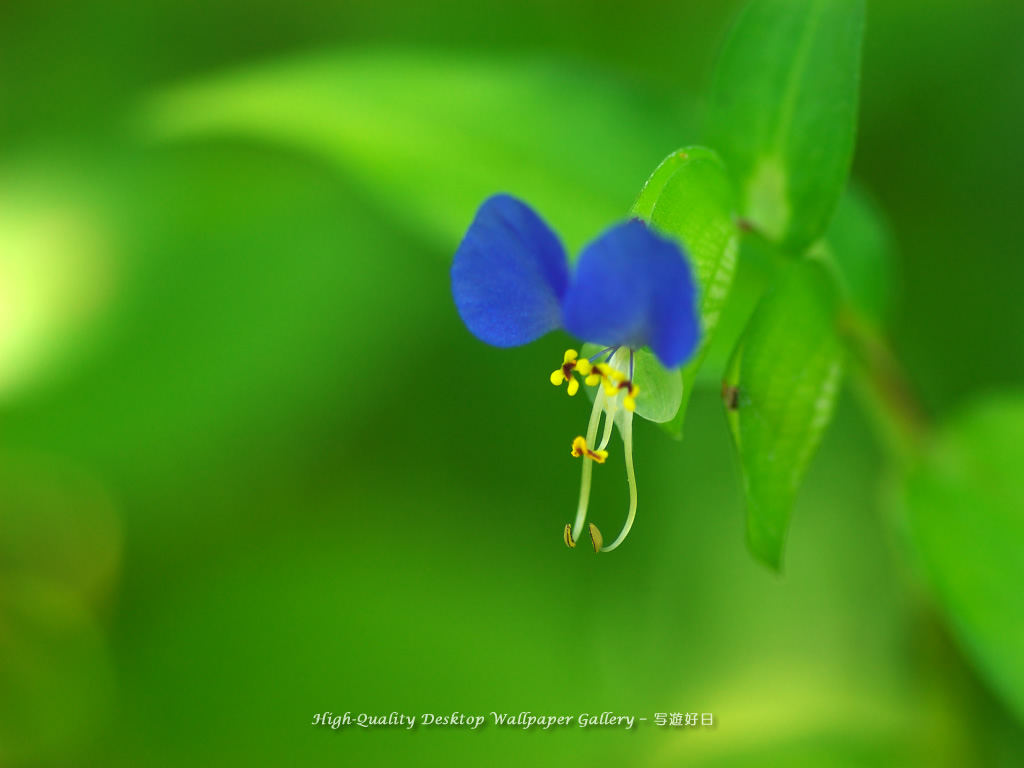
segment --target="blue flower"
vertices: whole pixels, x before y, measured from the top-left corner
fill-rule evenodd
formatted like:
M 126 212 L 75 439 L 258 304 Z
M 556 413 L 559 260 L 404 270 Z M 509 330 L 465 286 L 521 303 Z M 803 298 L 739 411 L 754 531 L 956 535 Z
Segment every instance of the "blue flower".
M 574 276 L 569 275 L 567 255 L 558 238 L 530 207 L 509 195 L 496 195 L 483 202 L 455 255 L 451 271 L 453 296 L 462 321 L 477 338 L 493 346 L 510 347 L 528 343 L 560 327 L 576 337 L 611 347 L 650 347 L 667 369 L 676 368 L 691 355 L 699 343 L 700 329 L 695 307 L 695 288 L 693 276 L 678 244 L 660 236 L 635 219 L 613 227 L 581 251 Z
M 573 440 L 572 455 L 583 459 L 583 480 L 576 524 L 565 528 L 565 542 L 573 548 L 585 522 L 592 464 L 605 462 L 613 422 L 623 437 L 631 496 L 630 509 L 624 529 L 614 544 L 603 547 L 600 532 L 591 524 L 590 531 L 596 551 L 616 549 L 630 529 L 636 509 L 636 487 L 632 464 L 632 417 L 641 388 L 633 381 L 635 352 L 648 347 L 667 370 L 677 368 L 695 352 L 700 340 L 700 325 L 696 308 L 696 286 L 687 258 L 677 243 L 650 230 L 641 220 L 631 220 L 612 227 L 583 249 L 571 274 L 566 253 L 557 236 L 528 205 L 508 195 L 494 195 L 482 204 L 455 254 L 451 269 L 452 292 L 459 315 L 471 333 L 483 342 L 502 348 L 523 345 L 559 328 L 604 348 L 596 356 L 580 359 L 576 350 L 565 351 L 562 365 L 549 376 L 553 384 L 567 383 L 570 396 L 580 389 L 576 374 L 589 386 L 603 385 L 597 391 L 587 436 Z M 595 443 L 602 413 L 606 419 L 601 445 Z

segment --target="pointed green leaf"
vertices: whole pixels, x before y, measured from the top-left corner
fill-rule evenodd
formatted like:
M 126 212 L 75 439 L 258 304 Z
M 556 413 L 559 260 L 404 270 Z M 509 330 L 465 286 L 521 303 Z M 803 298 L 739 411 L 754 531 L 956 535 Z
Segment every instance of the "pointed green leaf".
M 644 97 L 590 74 L 533 61 L 386 50 L 314 54 L 234 71 L 168 89 L 146 104 L 140 120 L 145 134 L 159 140 L 176 141 L 226 136 L 260 139 L 312 153 L 335 164 L 371 198 L 449 253 L 462 235 L 483 199 L 500 190 L 525 198 L 551 223 L 573 252 L 625 213 L 630 201 L 630 190 L 681 128 L 666 103 Z
M 632 215 L 645 221 L 649 222 L 656 203 L 667 183 L 681 166 L 691 160 L 687 150 L 698 149 L 694 147 L 679 149 L 670 155 L 661 162 L 645 183 L 631 211 Z
M 837 295 L 825 267 L 812 259 L 792 264 L 781 276 L 778 285 L 763 296 L 734 355 L 722 389 L 727 415 L 740 460 L 747 505 L 748 544 L 756 557 L 774 569 L 780 569 L 785 536 L 796 495 L 810 461 L 831 418 L 842 370 L 842 346 L 836 329 Z
M 712 91 L 708 144 L 717 148 L 741 187 L 741 213 L 766 236 L 794 250 L 801 250 L 823 235 L 848 176 L 854 144 L 865 0 L 754 0 L 740 18 L 721 55 Z
M 633 209 L 633 214 L 649 221 L 655 228 L 678 238 L 689 256 L 699 287 L 699 309 L 702 327 L 702 336 L 700 346 L 691 361 L 682 368 L 682 402 L 673 419 L 665 424 L 672 434 L 681 435 L 687 405 L 697 373 L 707 353 L 735 273 L 738 232 L 735 222 L 735 196 L 732 184 L 722 162 L 713 151 L 700 147 L 686 147 L 668 157 L 651 176 Z
M 1016 393 L 981 401 L 946 426 L 922 463 L 908 475 L 900 498 L 904 521 L 921 568 L 958 639 L 989 683 L 1024 723 L 1024 511 L 1024 442 L 1024 394 Z

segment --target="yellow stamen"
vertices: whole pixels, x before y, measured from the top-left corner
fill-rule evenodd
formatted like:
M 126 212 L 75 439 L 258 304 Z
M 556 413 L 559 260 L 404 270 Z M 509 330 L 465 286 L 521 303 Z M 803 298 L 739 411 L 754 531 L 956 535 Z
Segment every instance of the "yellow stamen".
M 598 463 L 604 464 L 609 454 L 607 450 L 592 450 L 587 447 L 585 438 L 581 436 L 577 436 L 573 441 L 571 453 L 575 457 L 586 457 Z
M 595 553 L 600 552 L 603 545 L 603 538 L 598 528 L 593 523 L 589 523 L 589 530 Z
M 624 407 L 630 411 L 635 411 L 636 405 L 636 398 L 640 391 L 639 387 L 631 382 L 627 382 L 620 384 L 620 388 L 629 388 L 624 399 Z
M 619 382 L 627 380 L 627 376 L 623 373 L 613 368 L 608 363 L 599 363 L 596 367 L 601 373 L 603 377 L 615 380 Z
M 575 548 L 575 542 L 572 536 L 572 528 L 571 524 L 566 524 L 564 532 L 564 540 L 566 545 L 571 548 Z
M 567 392 L 571 396 L 575 395 L 579 388 L 579 383 L 572 374 L 577 370 L 581 375 L 586 376 L 591 373 L 592 366 L 589 360 L 577 360 L 577 350 L 569 349 L 564 353 L 562 366 L 551 374 L 550 380 L 553 385 L 560 386 L 563 380 L 568 382 Z
M 607 397 L 612 398 L 618 394 L 618 390 L 622 387 L 623 382 L 628 382 L 627 376 L 623 373 L 613 368 L 606 361 L 592 366 L 591 374 L 586 378 L 585 383 L 589 386 L 594 386 L 603 381 L 605 393 Z

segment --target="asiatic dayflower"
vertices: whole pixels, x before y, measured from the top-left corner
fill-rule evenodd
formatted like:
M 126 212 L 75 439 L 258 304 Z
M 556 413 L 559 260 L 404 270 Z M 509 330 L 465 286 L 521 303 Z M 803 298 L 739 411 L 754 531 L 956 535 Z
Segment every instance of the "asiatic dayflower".
M 685 254 L 676 242 L 650 230 L 641 220 L 631 220 L 611 227 L 583 249 L 571 273 L 566 252 L 556 235 L 526 203 L 501 193 L 483 202 L 456 252 L 451 269 L 452 292 L 459 315 L 471 333 L 483 342 L 502 348 L 529 343 L 558 328 L 601 347 L 601 351 L 587 359 L 571 348 L 564 353 L 561 365 L 549 375 L 552 385 L 566 384 L 569 396 L 575 395 L 582 383 L 597 388 L 586 434 L 572 440 L 571 455 L 583 459 L 581 489 L 575 524 L 565 526 L 564 541 L 573 548 L 586 522 L 593 464 L 606 462 L 613 424 L 617 425 L 622 439 L 631 501 L 624 527 L 614 542 L 604 547 L 601 533 L 592 523 L 589 528 L 595 551 L 612 551 L 622 543 L 632 526 L 637 506 L 637 490 L 632 455 L 632 419 L 643 390 L 634 382 L 636 353 L 648 347 L 666 370 L 676 369 L 694 353 L 701 337 L 694 278 Z

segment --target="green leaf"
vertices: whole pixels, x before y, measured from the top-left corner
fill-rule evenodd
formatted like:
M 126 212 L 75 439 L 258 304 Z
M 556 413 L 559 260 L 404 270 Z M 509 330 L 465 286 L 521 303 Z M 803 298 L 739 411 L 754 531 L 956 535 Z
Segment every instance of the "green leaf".
M 635 415 L 656 423 L 670 422 L 677 415 L 683 395 L 681 378 L 676 371 L 668 371 L 660 364 L 655 355 L 646 349 L 635 351 L 633 381 L 640 390 L 636 403 Z M 581 349 L 581 357 L 592 357 L 601 351 L 602 347 L 587 342 Z M 583 386 L 592 402 L 595 398 L 597 387 Z
M 759 304 L 732 359 L 723 389 L 727 416 L 740 460 L 747 505 L 748 544 L 756 557 L 773 568 L 780 569 L 784 540 L 798 488 L 832 415 L 842 371 L 842 346 L 836 329 L 837 295 L 825 267 L 812 259 L 792 264 L 781 276 L 778 285 L 767 293 Z
M 681 369 L 682 401 L 675 417 L 665 425 L 672 434 L 681 435 L 687 406 L 697 373 L 705 358 L 730 289 L 735 271 L 738 242 L 738 230 L 735 223 L 735 193 L 730 179 L 719 157 L 713 151 L 700 147 L 687 147 L 671 155 L 655 170 L 634 206 L 633 214 L 650 221 L 655 228 L 678 238 L 689 255 L 699 287 L 699 310 L 702 327 L 701 343 L 693 358 Z
M 4 435 L 12 446 L 39 439 L 54 456 L 88 456 L 90 464 L 143 496 L 127 513 L 187 516 L 183 503 L 203 476 L 201 469 L 216 463 L 221 488 L 260 465 L 283 466 L 301 453 L 303 441 L 291 442 L 306 423 L 327 413 L 338 431 L 372 410 L 393 408 L 394 392 L 365 390 L 351 370 L 372 359 L 375 377 L 392 377 L 418 355 L 432 359 L 434 354 L 410 344 L 410 334 L 446 313 L 447 276 L 414 243 L 337 178 L 332 170 L 280 151 L 224 145 L 179 147 L 142 154 L 126 167 L 111 177 L 112 198 L 125 203 L 103 220 L 104 230 L 122 234 L 111 261 L 113 271 L 100 273 L 116 290 L 99 356 L 84 359 L 67 384 L 5 412 Z M 236 444 L 239 431 L 276 435 L 266 443 Z M 172 481 L 174 492 L 146 495 Z M 50 546 L 51 557 L 70 557 L 72 553 Z M 10 500 L 0 492 L 0 509 L 7 511 Z M 147 452 L 127 448 L 147 440 Z M 87 540 L 69 523 L 67 533 Z M 387 349 L 404 350 L 400 355 L 380 355 Z M 239 395 L 239 382 L 246 382 L 244 397 Z M 69 270 L 63 280 L 79 276 Z
M 1018 393 L 983 400 L 946 425 L 919 467 L 908 473 L 900 499 L 908 534 L 927 580 L 961 643 L 987 680 L 1024 722 L 1024 507 L 1024 443 L 1024 394 Z
M 854 144 L 864 13 L 864 0 L 754 0 L 741 17 L 721 55 L 711 95 L 708 144 L 718 149 L 741 188 L 741 213 L 766 236 L 798 252 L 823 235 L 847 179 Z
M 848 301 L 861 315 L 877 326 L 883 326 L 891 303 L 895 247 L 884 218 L 872 199 L 856 186 L 851 186 L 841 199 L 825 237 L 819 245 L 821 255 L 834 265 L 838 282 Z
M 680 167 L 690 161 L 691 157 L 688 150 L 698 149 L 694 147 L 687 147 L 676 151 L 664 159 L 646 181 L 631 211 L 632 215 L 645 221 L 649 222 L 656 203 L 666 185 Z
M 501 190 L 527 199 L 556 229 L 573 252 L 629 210 L 631 191 L 681 130 L 673 109 L 664 100 L 648 99 L 592 75 L 532 61 L 379 50 L 314 55 L 241 70 L 169 89 L 147 104 L 140 118 L 144 134 L 159 140 L 174 141 L 229 136 L 267 140 L 324 157 L 357 182 L 376 203 L 448 251 L 460 239 L 482 199 Z

